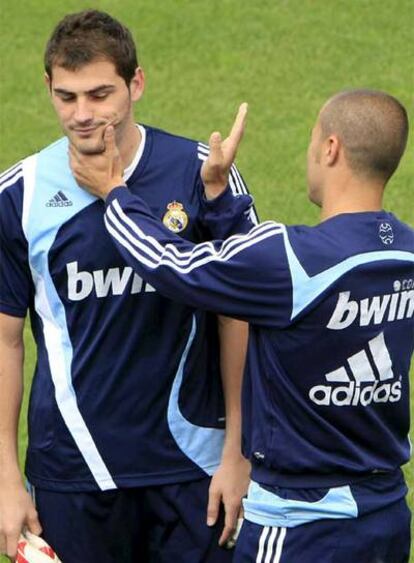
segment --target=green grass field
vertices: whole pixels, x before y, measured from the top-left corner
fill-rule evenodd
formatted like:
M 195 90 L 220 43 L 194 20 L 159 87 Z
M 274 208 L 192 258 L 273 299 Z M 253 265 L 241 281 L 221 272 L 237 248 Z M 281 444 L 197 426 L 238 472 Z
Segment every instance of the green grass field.
M 18 2 L 2 2 L 0 8 L 0 47 L 2 75 L 0 85 L 0 170 L 5 169 L 16 161 L 48 144 L 60 135 L 43 81 L 42 57 L 45 43 L 53 26 L 64 14 L 93 6 L 110 12 L 128 25 L 138 42 L 140 62 L 146 72 L 147 86 L 145 95 L 136 108 L 137 120 L 191 137 L 206 140 L 213 128 L 226 132 L 239 102 L 248 101 L 250 106 L 248 130 L 237 162 L 253 193 L 261 219 L 275 218 L 286 223 L 316 223 L 319 211 L 309 204 L 306 197 L 305 172 L 305 155 L 310 132 L 319 109 L 326 98 L 336 91 L 351 87 L 366 87 L 385 90 L 397 96 L 408 107 L 412 126 L 414 122 L 414 43 L 411 35 L 414 25 L 414 4 L 412 0 L 339 0 L 330 3 L 320 0 L 259 0 L 251 2 L 237 0 L 161 0 L 157 3 L 140 0 L 103 0 L 92 3 L 78 0 L 52 1 L 22 0 Z M 407 222 L 414 224 L 413 182 L 414 178 L 414 137 L 411 133 L 408 149 L 399 170 L 387 188 L 386 207 Z M 35 360 L 35 352 L 27 329 L 27 350 L 26 391 L 30 385 L 30 376 Z M 26 393 L 19 441 L 22 462 L 26 443 Z M 409 502 L 414 509 L 414 463 L 404 468 L 411 490 Z

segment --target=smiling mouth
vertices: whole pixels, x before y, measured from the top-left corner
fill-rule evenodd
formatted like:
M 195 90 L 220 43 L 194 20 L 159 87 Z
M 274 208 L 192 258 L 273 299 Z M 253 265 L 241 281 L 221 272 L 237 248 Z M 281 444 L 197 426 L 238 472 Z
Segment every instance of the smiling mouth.
M 79 135 L 89 135 L 96 131 L 97 129 L 97 127 L 93 127 L 89 128 L 79 129 L 77 128 L 73 129 L 74 132 Z

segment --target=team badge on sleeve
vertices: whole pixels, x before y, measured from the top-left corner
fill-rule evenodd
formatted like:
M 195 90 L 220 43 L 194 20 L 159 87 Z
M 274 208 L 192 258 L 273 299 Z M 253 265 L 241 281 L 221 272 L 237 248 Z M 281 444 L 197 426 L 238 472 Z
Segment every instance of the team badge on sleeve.
M 163 218 L 163 223 L 167 228 L 175 233 L 181 232 L 187 227 L 188 221 L 188 216 L 185 211 L 182 204 L 178 202 L 174 201 L 167 205 L 168 210 L 165 214 Z

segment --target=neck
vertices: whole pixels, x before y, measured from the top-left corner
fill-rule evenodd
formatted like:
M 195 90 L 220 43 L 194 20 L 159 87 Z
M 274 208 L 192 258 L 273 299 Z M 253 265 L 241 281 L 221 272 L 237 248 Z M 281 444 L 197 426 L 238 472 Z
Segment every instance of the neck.
M 134 124 L 136 123 L 130 122 L 127 126 L 122 135 L 122 139 L 118 142 L 118 147 L 124 169 L 130 165 L 134 158 L 139 146 L 141 142 L 141 134 L 139 128 Z
M 382 202 L 384 186 L 384 182 L 373 180 L 362 180 L 351 177 L 341 181 L 333 181 L 327 184 L 324 189 L 324 196 L 321 211 L 320 220 L 323 221 L 339 214 L 347 213 L 370 212 L 378 211 L 382 209 Z

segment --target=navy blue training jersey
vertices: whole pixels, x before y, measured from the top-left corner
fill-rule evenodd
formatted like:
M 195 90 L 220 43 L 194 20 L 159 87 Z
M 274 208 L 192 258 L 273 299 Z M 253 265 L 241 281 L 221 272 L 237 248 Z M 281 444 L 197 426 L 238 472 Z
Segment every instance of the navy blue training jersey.
M 120 186 L 107 197 L 105 219 L 106 227 L 125 260 L 141 275 L 160 291 L 195 306 L 248 320 L 251 324 L 247 365 L 244 383 L 243 414 L 244 451 L 253 463 L 253 480 L 266 485 L 332 486 L 344 484 L 368 475 L 396 470 L 409 459 L 409 370 L 414 344 L 414 230 L 386 211 L 343 214 L 331 218 L 314 227 L 288 226 L 268 221 L 255 227 L 245 234 L 197 245 L 174 236 L 155 219 L 144 202 Z M 226 232 L 219 220 L 221 205 L 225 216 L 234 203 L 229 191 L 207 210 L 219 235 Z M 248 210 L 250 197 L 242 196 L 235 200 L 236 211 Z
M 198 478 L 214 472 L 220 460 L 224 431 L 224 410 L 220 377 L 216 318 L 165 298 L 139 277 L 120 255 L 104 225 L 104 204 L 78 187 L 69 169 L 67 139 L 62 139 L 6 171 L 0 178 L 0 312 L 23 318 L 29 309 L 37 347 L 37 361 L 29 408 L 29 440 L 26 471 L 30 482 L 40 488 L 64 491 L 106 489 L 179 482 Z M 135 159 L 125 175 L 130 190 L 144 198 L 154 214 L 172 231 L 195 243 L 211 237 L 200 218 L 201 195 L 199 169 L 207 151 L 204 145 L 148 127 L 141 127 L 142 141 Z M 246 191 L 238 170 L 233 168 L 231 181 L 234 195 Z

